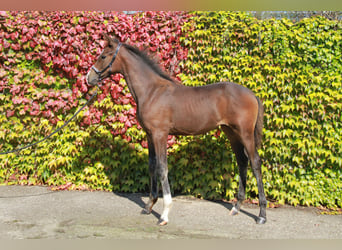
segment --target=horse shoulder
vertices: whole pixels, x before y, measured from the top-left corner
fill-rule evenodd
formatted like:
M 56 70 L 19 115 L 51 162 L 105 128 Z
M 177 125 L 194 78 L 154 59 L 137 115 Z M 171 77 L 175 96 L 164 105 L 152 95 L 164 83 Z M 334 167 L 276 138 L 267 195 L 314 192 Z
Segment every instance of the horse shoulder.
M 144 126 L 148 130 L 154 130 L 158 129 L 159 130 L 164 128 L 167 129 L 170 125 L 171 116 L 173 111 L 171 107 L 174 90 L 174 87 L 165 85 L 159 85 L 161 86 L 156 86 L 154 90 L 150 92 L 144 103 L 140 104 L 138 110 L 139 122 L 144 124 L 143 128 Z

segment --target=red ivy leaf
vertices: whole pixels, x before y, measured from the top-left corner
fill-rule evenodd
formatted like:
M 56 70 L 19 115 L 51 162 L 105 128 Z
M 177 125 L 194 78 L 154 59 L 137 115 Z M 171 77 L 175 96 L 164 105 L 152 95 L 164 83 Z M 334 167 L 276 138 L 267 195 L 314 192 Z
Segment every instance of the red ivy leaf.
M 15 113 L 15 111 L 11 110 L 7 110 L 6 112 L 6 116 L 9 117 L 13 116 Z

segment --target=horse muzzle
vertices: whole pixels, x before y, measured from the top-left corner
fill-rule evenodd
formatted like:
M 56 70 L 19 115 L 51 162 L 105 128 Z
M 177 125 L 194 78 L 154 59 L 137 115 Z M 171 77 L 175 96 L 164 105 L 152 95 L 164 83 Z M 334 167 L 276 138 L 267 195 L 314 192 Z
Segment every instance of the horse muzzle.
M 100 76 L 96 73 L 97 72 L 92 69 L 94 68 L 91 68 L 87 74 L 86 77 L 86 81 L 88 85 L 94 86 L 98 84 L 102 79 L 100 79 Z

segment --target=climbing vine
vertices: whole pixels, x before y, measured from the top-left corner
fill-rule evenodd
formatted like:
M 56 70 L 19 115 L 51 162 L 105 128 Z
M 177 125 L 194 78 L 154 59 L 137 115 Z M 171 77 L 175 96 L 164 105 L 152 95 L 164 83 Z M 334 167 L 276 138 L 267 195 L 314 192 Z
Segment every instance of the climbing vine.
M 141 49 L 146 49 L 160 64 L 162 68 L 185 85 L 194 86 L 209 84 L 219 81 L 232 81 L 250 88 L 263 102 L 265 108 L 263 145 L 259 152 L 263 159 L 263 172 L 266 197 L 280 203 L 312 206 L 341 207 L 342 187 L 341 101 L 342 49 L 342 22 L 318 16 L 295 22 L 285 19 L 260 20 L 242 12 L 140 12 L 130 15 L 118 12 L 56 12 L 0 12 L 0 152 L 10 150 L 41 139 L 66 121 L 85 103 L 93 91 L 86 83 L 84 77 L 103 48 L 102 33 L 105 32 Z M 58 189 L 93 189 L 126 192 L 147 192 L 149 180 L 146 137 L 135 117 L 136 106 L 121 75 L 114 75 L 104 83 L 96 100 L 59 134 L 33 148 L 26 149 L 19 153 L 0 156 L 0 180 L 1 184 L 48 185 Z M 202 136 L 188 137 L 169 137 L 168 145 L 169 177 L 173 192 L 189 194 L 210 199 L 233 199 L 237 192 L 238 184 L 238 172 L 235 158 L 223 133 L 218 130 Z M 256 179 L 248 171 L 247 197 L 253 199 L 257 197 Z

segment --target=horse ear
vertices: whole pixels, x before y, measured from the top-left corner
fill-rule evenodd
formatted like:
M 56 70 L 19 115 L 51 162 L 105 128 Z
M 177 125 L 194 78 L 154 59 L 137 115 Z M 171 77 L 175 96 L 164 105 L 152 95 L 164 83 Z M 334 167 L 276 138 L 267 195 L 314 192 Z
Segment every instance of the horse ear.
M 103 36 L 105 40 L 108 45 L 109 47 L 110 45 L 110 47 L 114 45 L 114 42 L 112 38 L 105 33 L 103 33 Z
M 105 40 L 109 42 L 111 39 L 106 33 L 103 33 L 102 35 Z

